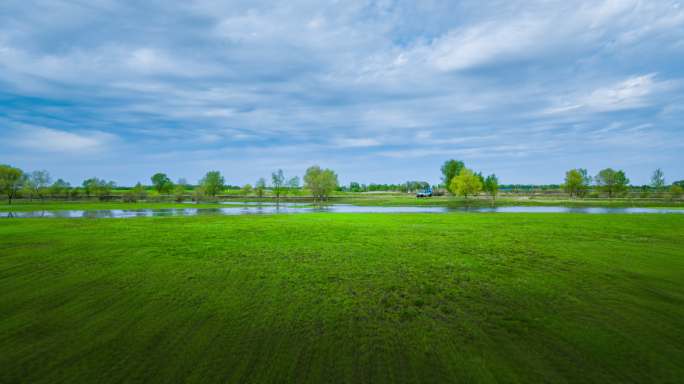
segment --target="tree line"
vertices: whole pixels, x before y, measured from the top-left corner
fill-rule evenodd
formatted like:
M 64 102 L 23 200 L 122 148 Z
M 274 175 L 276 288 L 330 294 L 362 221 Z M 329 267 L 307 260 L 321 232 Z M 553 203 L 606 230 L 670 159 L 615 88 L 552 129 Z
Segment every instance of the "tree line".
M 587 170 L 582 168 L 577 168 L 566 171 L 564 183 L 561 185 L 562 189 L 572 197 L 584 197 L 588 195 L 592 189 L 596 191 L 605 193 L 611 198 L 624 194 L 630 189 L 630 181 L 623 170 L 615 170 L 611 168 L 606 168 L 600 171 L 593 177 L 589 175 Z M 650 191 L 660 192 L 669 191 L 672 197 L 677 198 L 681 197 L 684 193 L 684 180 L 675 182 L 668 187 L 666 181 L 663 171 L 659 168 L 652 173 L 649 186 L 641 186 L 642 196 L 646 197 Z
M 409 181 L 399 184 L 361 184 L 353 181 L 347 186 L 339 186 L 337 174 L 332 170 L 314 166 L 308 168 L 302 180 L 298 176 L 286 177 L 281 169 L 271 173 L 270 184 L 265 177 L 259 178 L 254 185 L 246 184 L 241 187 L 226 184 L 224 176 L 218 171 L 209 171 L 193 186 L 182 178 L 174 182 L 164 173 L 155 173 L 150 179 L 152 189 L 161 195 L 172 195 L 179 201 L 185 198 L 190 190 L 193 200 L 200 200 L 207 197 L 214 197 L 228 189 L 239 190 L 242 195 L 262 198 L 268 189 L 276 199 L 290 195 L 299 195 L 303 187 L 308 189 L 316 201 L 323 201 L 335 190 L 351 192 L 395 191 L 409 193 L 431 188 L 435 190 L 444 189 L 452 194 L 467 199 L 485 192 L 493 201 L 501 190 L 516 191 L 530 191 L 534 189 L 551 190 L 563 190 L 572 197 L 585 197 L 591 194 L 595 196 L 600 192 L 605 193 L 610 199 L 634 189 L 624 171 L 605 168 L 592 177 L 584 167 L 566 171 L 564 182 L 558 185 L 500 185 L 496 174 L 484 175 L 466 167 L 463 161 L 451 159 L 444 162 L 440 169 L 442 174 L 442 183 L 434 187 L 425 181 Z M 74 186 L 60 178 L 53 182 L 49 173 L 44 170 L 25 172 L 13 166 L 0 164 L 0 193 L 7 197 L 9 203 L 18 196 L 41 199 L 48 196 L 72 198 L 85 197 L 97 197 L 103 200 L 109 197 L 117 186 L 114 182 L 94 177 L 84 180 L 80 186 Z M 668 187 L 662 169 L 656 169 L 653 173 L 649 185 L 640 187 L 642 197 L 646 197 L 651 191 L 660 192 L 668 191 L 673 198 L 684 196 L 684 180 L 674 182 Z M 124 201 L 135 201 L 147 198 L 148 187 L 139 182 L 131 188 L 126 187 L 122 197 Z
M 0 164 L 0 193 L 6 196 L 9 204 L 18 196 L 43 199 L 47 196 L 72 198 L 85 197 L 97 197 L 102 200 L 107 199 L 117 187 L 115 182 L 95 177 L 84 180 L 80 186 L 74 186 L 60 178 L 53 182 L 50 174 L 44 170 L 26 172 L 16 167 Z M 267 187 L 277 199 L 289 194 L 298 194 L 302 187 L 298 176 L 286 178 L 283 171 L 279 169 L 271 174 L 271 182 L 268 186 L 265 178 L 258 179 L 254 186 L 247 184 L 241 188 L 227 185 L 224 176 L 218 171 L 209 171 L 199 181 L 197 185 L 190 185 L 183 177 L 174 183 L 165 173 L 156 173 L 150 177 L 152 189 L 161 195 L 172 195 L 180 201 L 191 191 L 193 199 L 200 200 L 206 197 L 214 197 L 226 190 L 239 188 L 244 195 L 253 194 L 258 197 L 263 197 Z M 333 190 L 338 189 L 338 176 L 333 170 L 314 165 L 307 169 L 303 178 L 304 188 L 308 189 L 316 201 L 325 201 Z M 122 197 L 124 201 L 131 202 L 147 198 L 147 188 L 139 182 L 131 188 L 127 188 Z

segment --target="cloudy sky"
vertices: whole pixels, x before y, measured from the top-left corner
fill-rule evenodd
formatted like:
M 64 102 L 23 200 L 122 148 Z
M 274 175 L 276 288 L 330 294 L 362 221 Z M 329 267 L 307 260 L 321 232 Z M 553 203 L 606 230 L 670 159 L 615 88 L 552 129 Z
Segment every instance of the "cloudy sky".
M 28 170 L 45 169 L 76 184 L 93 175 L 123 184 L 145 181 L 157 170 L 194 182 L 209 170 L 220 170 L 231 184 L 245 184 L 282 167 L 287 176 L 301 175 L 309 164 L 336 169 L 342 182 L 399 182 L 418 179 L 438 183 L 440 163 L 449 158 L 463 159 L 473 169 L 498 175 L 503 183 L 559 183 L 566 168 L 585 167 L 593 174 L 603 167 L 623 168 L 634 183 L 646 183 L 653 169 L 661 167 L 669 181 L 684 178 L 684 4 L 674 1 L 487 1 L 389 1 L 209 1 L 2 0 L 0 6 L 0 161 Z

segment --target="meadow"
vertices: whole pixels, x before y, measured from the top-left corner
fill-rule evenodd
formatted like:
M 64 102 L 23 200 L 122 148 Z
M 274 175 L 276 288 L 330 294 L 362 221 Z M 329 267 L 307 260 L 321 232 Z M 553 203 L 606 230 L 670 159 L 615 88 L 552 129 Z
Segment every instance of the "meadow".
M 0 382 L 198 382 L 351 382 L 555 382 L 678 382 L 684 375 L 684 215 L 464 214 L 308 214 L 294 215 L 112 219 L 0 219 Z

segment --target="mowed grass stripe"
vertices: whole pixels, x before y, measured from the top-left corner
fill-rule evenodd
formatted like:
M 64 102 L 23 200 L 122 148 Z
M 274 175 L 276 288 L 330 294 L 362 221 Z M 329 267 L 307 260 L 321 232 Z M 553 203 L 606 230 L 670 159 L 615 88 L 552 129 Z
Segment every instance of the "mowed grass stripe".
M 676 382 L 684 373 L 684 217 L 675 215 L 473 214 L 312 214 L 304 215 L 111 219 L 0 220 L 0 382 L 303 382 Z

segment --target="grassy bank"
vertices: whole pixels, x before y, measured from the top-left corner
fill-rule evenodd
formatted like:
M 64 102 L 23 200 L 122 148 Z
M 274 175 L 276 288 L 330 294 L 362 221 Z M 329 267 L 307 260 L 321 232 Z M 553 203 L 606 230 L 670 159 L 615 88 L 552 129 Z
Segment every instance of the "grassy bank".
M 430 198 L 417 198 L 411 195 L 403 194 L 383 195 L 346 194 L 335 196 L 325 203 L 330 204 L 350 204 L 362 206 L 443 206 L 455 208 L 463 207 L 494 206 L 555 206 L 578 207 L 612 207 L 616 208 L 631 207 L 648 207 L 679 208 L 684 209 L 684 201 L 663 199 L 657 200 L 623 199 L 576 199 L 526 198 L 502 197 L 493 201 L 483 197 L 466 199 L 450 196 L 442 196 Z M 68 201 L 50 199 L 43 201 L 33 201 L 19 200 L 10 205 L 5 202 L 0 203 L 0 212 L 9 211 L 72 210 L 125 209 L 143 209 L 150 208 L 155 209 L 178 208 L 209 208 L 226 207 L 218 202 L 183 203 L 156 201 L 141 201 L 130 203 L 118 201 L 108 201 L 102 202 L 94 200 Z M 241 198 L 221 199 L 221 201 L 237 204 L 241 202 L 249 202 L 276 203 L 275 198 L 250 198 Z M 285 197 L 279 201 L 286 202 L 292 202 L 306 205 L 314 203 L 311 199 L 302 197 L 294 198 Z
M 419 198 L 409 195 L 374 195 L 343 196 L 330 201 L 336 203 L 346 203 L 358 205 L 397 206 L 405 205 L 461 207 L 466 206 L 554 206 L 581 207 L 675 207 L 684 208 L 684 200 L 658 199 L 594 199 L 590 198 L 578 199 L 561 199 L 555 198 L 502 196 L 494 200 L 482 196 L 475 198 L 466 199 L 452 196 L 437 196 L 430 198 Z
M 0 220 L 0 382 L 298 382 L 676 382 L 684 376 L 684 217 L 680 215 L 455 214 L 382 215 L 313 214 L 272 216 L 151 218 L 123 220 Z
M 6 204 L 0 204 L 0 211 L 12 211 L 16 212 L 31 211 L 54 210 L 106 210 L 110 209 L 123 210 L 148 209 L 190 208 L 218 208 L 226 206 L 218 203 L 198 203 L 152 202 L 147 202 L 143 201 L 130 203 L 117 201 L 113 202 L 87 201 L 55 201 L 47 200 L 43 202 L 37 201 L 30 202 L 24 201 L 16 202 L 10 205 Z

